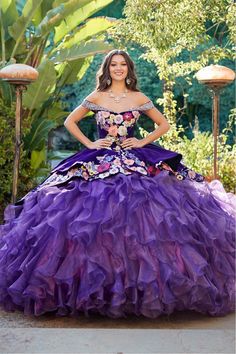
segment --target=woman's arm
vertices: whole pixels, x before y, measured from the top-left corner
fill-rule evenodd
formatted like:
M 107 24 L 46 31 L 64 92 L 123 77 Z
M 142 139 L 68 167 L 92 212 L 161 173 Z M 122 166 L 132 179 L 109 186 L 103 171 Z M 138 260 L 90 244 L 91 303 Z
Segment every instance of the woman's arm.
M 64 125 L 69 132 L 78 140 L 84 145 L 88 148 L 91 149 L 105 148 L 110 147 L 111 143 L 112 142 L 107 139 L 99 139 L 94 142 L 93 142 L 86 137 L 82 132 L 78 126 L 77 123 L 84 118 L 89 111 L 89 109 L 81 105 L 80 105 L 71 112 L 66 119 L 64 123 Z M 89 101 L 93 102 L 95 95 L 96 97 L 96 91 L 85 98 L 90 100 Z
M 163 114 L 156 108 L 154 106 L 153 108 L 146 110 L 145 111 L 145 115 L 146 115 L 152 119 L 158 126 L 154 131 L 144 138 L 143 138 L 139 140 L 135 138 L 129 138 L 125 140 L 122 144 L 122 147 L 142 147 L 156 140 L 163 135 L 170 129 L 170 125 Z M 146 96 L 141 93 L 139 103 L 140 106 L 150 101 L 150 99 Z
M 90 147 L 92 143 L 82 132 L 76 123 L 83 119 L 85 116 L 89 111 L 90 110 L 80 105 L 71 112 L 66 119 L 64 123 L 64 125 L 69 132 L 78 140 L 84 145 L 88 148 Z
M 145 144 L 143 145 L 145 145 L 152 142 L 156 140 L 163 135 L 170 129 L 170 125 L 163 114 L 156 108 L 155 107 L 145 111 L 145 115 L 146 115 L 152 119 L 158 126 L 156 129 L 144 138 L 140 140 Z

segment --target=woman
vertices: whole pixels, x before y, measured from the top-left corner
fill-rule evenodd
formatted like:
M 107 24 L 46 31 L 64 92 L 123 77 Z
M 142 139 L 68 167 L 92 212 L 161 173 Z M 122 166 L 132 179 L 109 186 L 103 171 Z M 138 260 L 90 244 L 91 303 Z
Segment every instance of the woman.
M 53 311 L 59 316 L 68 315 L 77 316 L 82 313 L 89 317 L 93 313 L 111 317 L 127 317 L 130 313 L 155 318 L 160 315 L 188 309 L 215 316 L 224 315 L 234 310 L 234 241 L 236 196 L 226 192 L 219 181 L 206 182 L 205 178 L 181 163 L 182 154 L 164 149 L 152 143 L 169 130 L 169 123 L 146 96 L 136 88 L 137 81 L 132 60 L 125 51 L 114 50 L 107 54 L 97 75 L 98 87 L 66 118 L 65 125 L 72 135 L 85 145 L 84 149 L 59 163 L 45 180 L 19 200 L 5 209 L 5 224 L 0 227 L 0 306 L 10 312 L 18 309 L 36 316 Z M 76 125 L 90 110 L 94 112 L 100 138 L 92 143 Z M 140 140 L 133 137 L 134 127 L 142 111 L 159 126 L 151 134 Z

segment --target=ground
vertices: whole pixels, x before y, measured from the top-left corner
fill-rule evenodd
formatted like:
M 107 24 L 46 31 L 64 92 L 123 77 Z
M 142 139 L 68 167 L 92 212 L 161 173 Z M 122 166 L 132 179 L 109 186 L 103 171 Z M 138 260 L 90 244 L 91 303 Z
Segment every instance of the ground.
M 150 319 L 142 317 L 130 316 L 126 319 L 112 319 L 97 315 L 87 318 L 83 315 L 77 319 L 68 317 L 58 318 L 51 314 L 47 314 L 40 317 L 24 316 L 21 312 L 9 313 L 0 311 L 0 353 L 44 353 L 61 353 L 101 353 L 105 354 L 174 353 L 228 353 L 234 353 L 235 318 L 233 313 L 223 317 L 212 317 L 191 311 L 177 312 L 169 316 L 162 316 L 156 319 Z

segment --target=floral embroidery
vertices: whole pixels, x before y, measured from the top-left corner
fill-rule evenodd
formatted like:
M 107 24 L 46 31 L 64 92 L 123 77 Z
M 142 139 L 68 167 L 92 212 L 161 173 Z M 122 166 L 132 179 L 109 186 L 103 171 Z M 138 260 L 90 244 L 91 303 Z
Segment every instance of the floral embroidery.
M 187 178 L 187 179 L 194 180 L 198 182 L 201 182 L 205 180 L 204 176 L 200 174 L 181 164 L 180 163 L 176 171 L 174 171 L 169 165 L 162 161 L 156 164 L 156 166 L 159 170 L 168 170 L 170 175 L 175 175 L 175 177 L 179 180 L 183 180 Z
M 127 127 L 131 127 L 135 124 L 138 119 L 140 115 L 141 114 L 137 111 L 124 112 L 123 114 L 116 114 L 106 111 L 99 111 L 96 113 L 96 117 L 97 125 L 99 125 L 101 129 L 103 129 L 107 131 L 109 136 L 125 136 L 128 134 Z
M 72 167 L 64 174 L 59 172 L 55 172 L 50 176 L 40 185 L 35 188 L 39 189 L 51 185 L 49 186 L 60 184 L 68 181 L 73 177 L 80 177 L 88 181 L 100 178 L 102 179 L 115 174 L 120 173 L 127 175 L 136 172 L 140 173 L 141 175 L 154 176 L 158 175 L 163 170 L 169 171 L 169 174 L 175 175 L 178 180 L 182 180 L 186 178 L 200 182 L 204 180 L 203 176 L 188 168 L 180 164 L 180 167 L 175 171 L 167 164 L 165 162 L 161 161 L 153 165 L 139 159 L 136 155 L 129 151 L 125 150 L 121 150 L 118 154 L 111 155 L 107 154 L 97 156 L 95 161 L 91 161 L 87 162 L 79 161 L 77 165 Z

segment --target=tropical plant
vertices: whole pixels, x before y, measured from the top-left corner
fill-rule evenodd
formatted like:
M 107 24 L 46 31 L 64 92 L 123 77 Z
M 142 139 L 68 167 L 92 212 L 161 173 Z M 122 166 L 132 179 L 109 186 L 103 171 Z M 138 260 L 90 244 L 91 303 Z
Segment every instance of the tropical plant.
M 158 144 L 167 149 L 181 153 L 183 157 L 182 161 L 185 165 L 202 174 L 210 179 L 213 179 L 213 155 L 214 143 L 213 134 L 209 132 L 203 132 L 199 131 L 199 122 L 197 116 L 195 119 L 195 124 L 193 130 L 193 138 L 189 138 L 185 135 L 178 134 L 175 140 L 175 142 L 171 136 L 167 139 L 163 136 L 158 139 L 155 143 Z M 236 162 L 236 144 L 230 145 L 227 143 L 228 133 L 234 131 L 235 131 L 235 125 L 236 111 L 234 108 L 230 114 L 230 118 L 227 125 L 218 137 L 218 157 L 217 161 L 218 167 L 218 175 L 224 186 L 227 191 L 235 193 L 236 189 L 235 160 Z M 146 137 L 149 133 L 140 126 L 139 131 L 141 137 Z M 183 133 L 183 128 L 179 127 L 179 132 Z
M 0 7 L 0 36 L 1 40 L 0 53 L 1 57 L 0 68 L 14 62 L 27 64 L 37 68 L 39 75 L 38 80 L 31 84 L 23 96 L 23 117 L 30 128 L 29 133 L 24 135 L 24 149 L 31 158 L 31 165 L 36 171 L 45 159 L 46 149 L 45 143 L 51 129 L 63 123 L 65 117 L 68 113 L 64 109 L 60 101 L 62 87 L 81 79 L 89 66 L 95 54 L 109 51 L 112 47 L 105 39 L 105 33 L 108 28 L 114 25 L 115 19 L 106 17 L 90 17 L 105 6 L 112 2 L 112 0 L 51 0 L 47 1 L 39 0 L 18 1 L 10 0 L 1 0 Z M 14 92 L 8 83 L 1 81 L 0 86 L 0 95 L 4 100 L 5 104 L 10 108 L 14 97 Z
M 235 55 L 234 48 L 236 27 L 235 23 L 236 11 L 236 4 L 231 0 L 168 0 L 164 1 L 148 0 L 127 0 L 124 9 L 125 18 L 119 20 L 118 24 L 115 28 L 110 30 L 110 33 L 120 46 L 124 47 L 128 44 L 137 43 L 144 49 L 144 53 L 142 57 L 156 65 L 157 69 L 157 73 L 163 84 L 163 96 L 156 101 L 163 109 L 165 115 L 173 127 L 166 136 L 173 135 L 173 140 L 176 140 L 177 129 L 176 124 L 177 103 L 174 97 L 174 89 L 177 78 L 182 77 L 191 85 L 193 77 L 197 70 L 211 63 L 217 63 L 224 59 L 233 60 Z M 180 59 L 182 54 L 185 54 L 184 60 Z M 188 96 L 184 97 L 187 101 Z

